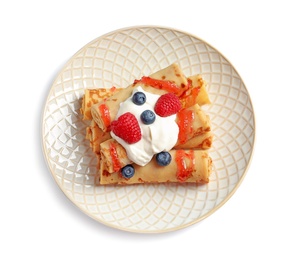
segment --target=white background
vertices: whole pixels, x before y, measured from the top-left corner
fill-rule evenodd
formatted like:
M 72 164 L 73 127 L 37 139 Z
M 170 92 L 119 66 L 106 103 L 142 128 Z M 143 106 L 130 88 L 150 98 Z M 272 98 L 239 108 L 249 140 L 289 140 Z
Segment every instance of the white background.
M 160 1 L 132 1 L 89 1 L 36 1 L 0 1 L 0 83 L 1 135 L 0 224 L 0 259 L 174 259 L 282 259 L 299 259 L 299 169 L 298 164 L 299 122 L 299 16 L 296 1 Z M 53 80 L 70 57 L 91 40 L 116 29 L 137 25 L 159 25 L 179 29 L 198 36 L 212 45 L 231 61 L 243 79 L 251 96 L 256 116 L 256 142 L 253 160 L 245 178 L 238 190 L 228 202 L 213 214 L 201 222 L 181 230 L 162 234 L 138 234 L 115 230 L 98 223 L 82 213 L 65 196 L 53 180 L 42 155 L 41 134 L 42 109 Z

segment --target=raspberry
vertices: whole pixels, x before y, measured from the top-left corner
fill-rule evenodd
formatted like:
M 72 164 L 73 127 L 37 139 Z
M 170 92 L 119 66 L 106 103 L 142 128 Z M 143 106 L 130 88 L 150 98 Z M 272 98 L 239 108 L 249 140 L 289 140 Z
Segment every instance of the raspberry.
M 156 113 L 157 114 L 162 117 L 166 117 L 177 113 L 182 107 L 179 99 L 175 94 L 171 93 L 167 93 L 167 94 L 162 95 L 157 101 L 154 109 Z
M 129 144 L 132 144 L 138 142 L 141 138 L 141 130 L 137 120 L 135 116 L 131 113 L 127 112 L 122 115 L 116 120 L 113 121 L 111 125 L 111 130 L 114 134 L 122 139 Z

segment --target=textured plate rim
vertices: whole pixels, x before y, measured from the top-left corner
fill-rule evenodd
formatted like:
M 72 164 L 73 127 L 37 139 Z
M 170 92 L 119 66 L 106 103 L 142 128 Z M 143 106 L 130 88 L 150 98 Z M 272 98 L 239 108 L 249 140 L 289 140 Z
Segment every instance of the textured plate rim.
M 249 92 L 241 76 L 234 66 L 226 56 L 222 54 L 219 50 L 212 45 L 206 41 L 195 35 L 186 31 L 178 29 L 171 27 L 155 25 L 138 25 L 134 26 L 130 26 L 117 29 L 104 34 L 88 42 L 69 58 L 68 60 L 59 71 L 51 85 L 44 103 L 42 111 L 41 130 L 41 139 L 43 155 L 47 166 L 50 172 L 52 177 L 60 189 L 63 193 L 72 203 L 77 208 L 86 215 L 97 222 L 111 228 L 129 232 L 134 233 L 146 233 L 150 234 L 165 233 L 175 231 L 186 228 L 190 226 L 200 222 L 208 217 L 214 213 L 224 205 L 235 193 L 240 186 L 244 179 L 250 167 L 255 149 L 256 137 L 256 123 L 254 109 L 252 100 Z M 163 29 L 171 31 L 175 31 L 186 35 L 192 37 L 201 41 L 212 48 L 225 58 L 238 75 L 247 93 L 248 98 L 252 109 L 253 121 L 253 139 L 250 157 L 241 177 L 240 178 L 237 183 L 227 196 L 216 206 L 208 212 L 204 214 L 200 217 L 194 220 L 189 223 L 168 229 L 150 230 L 138 230 L 117 226 L 99 219 L 95 218 L 95 216 L 79 206 L 65 191 L 61 185 L 58 181 L 55 174 L 55 170 L 51 167 L 46 149 L 45 140 L 44 142 L 45 131 L 44 122 L 46 110 L 50 95 L 53 91 L 56 84 L 61 74 L 78 54 L 88 46 L 102 38 L 115 33 L 135 29 L 141 29 L 146 28 Z

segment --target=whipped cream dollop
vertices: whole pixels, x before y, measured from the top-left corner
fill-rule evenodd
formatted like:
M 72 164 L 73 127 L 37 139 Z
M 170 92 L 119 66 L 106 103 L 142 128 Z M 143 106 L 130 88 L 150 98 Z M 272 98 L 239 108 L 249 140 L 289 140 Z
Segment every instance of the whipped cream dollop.
M 128 158 L 135 163 L 141 166 L 146 165 L 152 158 L 156 154 L 163 151 L 168 151 L 172 149 L 176 143 L 178 138 L 179 128 L 176 122 L 176 115 L 172 115 L 167 117 L 161 117 L 155 113 L 156 119 L 152 124 L 147 125 L 142 122 L 140 118 L 143 111 L 148 110 L 152 110 L 154 113 L 154 108 L 156 103 L 160 96 L 160 95 L 153 94 L 146 91 L 144 91 L 142 87 L 137 85 L 134 90 L 131 97 L 126 100 L 120 104 L 119 110 L 117 114 L 116 119 L 123 114 L 127 112 L 131 113 L 135 116 L 138 121 L 141 131 L 142 137 L 137 143 L 129 144 L 119 137 L 117 136 L 111 131 L 111 136 L 119 143 L 124 147 L 127 153 Z M 146 102 L 142 105 L 137 105 L 132 102 L 132 96 L 137 92 L 143 92 L 146 96 Z

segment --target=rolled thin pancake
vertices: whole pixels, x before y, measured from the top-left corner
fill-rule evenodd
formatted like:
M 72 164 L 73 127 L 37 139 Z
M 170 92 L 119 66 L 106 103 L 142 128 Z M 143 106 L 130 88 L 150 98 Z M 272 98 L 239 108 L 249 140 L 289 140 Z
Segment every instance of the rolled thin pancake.
M 209 104 L 211 103 L 208 94 L 206 87 L 206 83 L 203 79 L 201 75 L 197 74 L 199 75 L 194 75 L 187 78 L 189 84 L 189 88 L 180 99 L 181 99 L 182 106 L 186 108 L 192 106 L 195 104 L 197 104 L 201 106 L 204 105 Z
M 198 104 L 195 104 L 194 106 L 180 110 L 177 114 L 176 117 L 176 123 L 177 123 L 179 127 L 179 131 L 178 140 L 176 145 L 184 144 L 185 143 L 192 138 L 196 136 L 211 131 L 210 117 L 202 110 Z
M 206 150 L 210 148 L 211 148 L 213 140 L 213 135 L 211 131 L 198 135 L 190 139 L 186 142 L 182 144 L 177 144 L 179 145 L 175 146 L 175 149 L 199 149 Z
M 117 114 L 119 107 L 120 103 L 124 101 L 130 97 L 136 85 L 141 85 L 144 90 L 151 93 L 161 95 L 171 91 L 172 92 L 176 92 L 179 94 L 184 91 L 183 88 L 187 87 L 188 83 L 187 79 L 184 75 L 180 68 L 177 64 L 173 64 L 168 67 L 161 70 L 153 74 L 148 77 L 143 77 L 140 82 L 131 85 L 125 88 L 106 100 L 93 105 L 92 104 L 91 111 L 91 115 L 98 125 L 104 132 L 109 131 L 109 127 L 111 123 L 115 118 Z M 161 80 L 161 85 L 155 85 L 155 87 L 148 85 L 151 79 Z M 171 83 L 164 87 L 163 87 L 162 81 L 165 83 Z
M 110 184 L 121 184 L 125 185 L 129 184 L 146 183 L 165 183 L 169 182 L 190 183 L 208 183 L 212 165 L 212 160 L 206 151 L 196 150 L 171 150 L 170 152 L 172 159 L 169 165 L 165 166 L 159 166 L 154 158 L 146 165 L 141 167 L 135 164 L 131 164 L 135 168 L 135 173 L 133 177 L 129 179 L 122 177 L 121 172 L 108 173 L 104 167 L 100 167 L 99 174 L 99 184 L 105 185 Z
M 131 164 L 132 162 L 127 156 L 126 149 L 115 140 L 111 138 L 100 144 L 101 158 L 101 159 L 103 163 L 103 167 L 110 173 L 119 171 L 121 168 L 128 164 Z
M 87 138 L 90 142 L 90 147 L 91 147 L 93 152 L 97 154 L 101 153 L 100 152 L 100 144 L 105 141 L 111 138 L 110 132 L 103 132 L 98 126 L 95 122 L 96 121 L 92 120 L 90 126 L 89 125 L 86 129 L 86 140 Z
M 127 155 L 124 147 L 119 144 L 118 142 L 111 138 L 111 139 L 107 140 L 100 144 L 99 150 L 101 151 L 101 156 L 97 159 L 101 159 L 101 165 L 105 168 L 107 172 L 112 173 L 118 171 L 126 165 L 134 163 L 127 157 Z M 203 135 L 196 136 L 192 138 L 185 143 L 174 147 L 174 150 L 185 149 L 197 149 L 206 150 L 211 148 L 213 138 L 213 134 L 211 132 L 207 132 L 202 134 Z
M 83 120 L 90 120 L 92 119 L 91 112 L 91 106 L 115 94 L 121 90 L 123 89 L 119 88 L 113 87 L 111 88 L 107 88 L 85 89 L 82 101 L 82 105 L 80 109 L 80 111 L 83 116 Z

